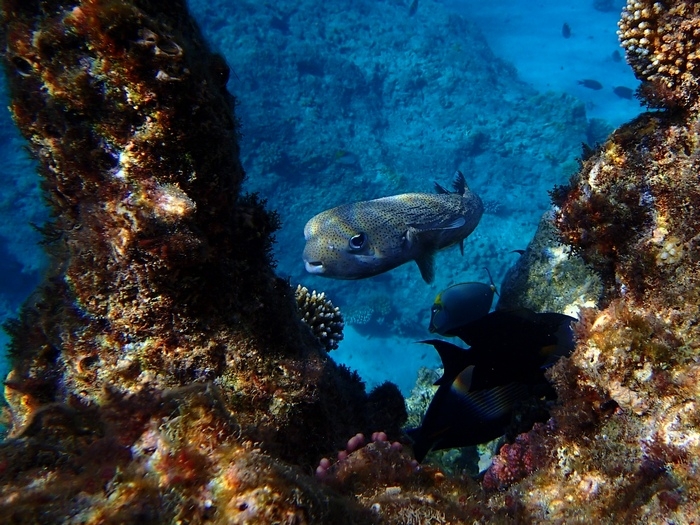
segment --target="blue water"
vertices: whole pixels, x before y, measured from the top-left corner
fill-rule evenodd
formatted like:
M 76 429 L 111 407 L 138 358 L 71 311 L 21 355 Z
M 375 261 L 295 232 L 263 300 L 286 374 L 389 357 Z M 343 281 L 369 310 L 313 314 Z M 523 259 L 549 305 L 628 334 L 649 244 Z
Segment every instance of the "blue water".
M 224 54 L 233 71 L 228 89 L 239 99 L 238 114 L 243 127 L 242 159 L 248 173 L 247 190 L 260 192 L 284 219 L 276 247 L 279 273 L 311 288 L 322 290 L 347 314 L 346 338 L 331 356 L 358 370 L 370 386 L 389 379 L 408 394 L 420 367 L 440 364 L 431 349 L 413 343 L 427 335 L 428 311 L 437 292 L 455 282 L 488 279 L 483 268 L 489 268 L 498 283 L 515 259 L 512 250 L 525 248 L 549 202 L 547 192 L 553 185 L 565 183 L 575 170 L 581 144 L 602 141 L 611 130 L 642 111 L 636 100 L 621 99 L 612 91 L 615 86 L 638 86 L 622 55 L 614 32 L 623 1 L 561 0 L 484 2 L 420 0 L 416 14 L 409 17 L 408 0 L 350 2 L 311 0 L 264 3 L 258 1 L 192 0 L 191 8 L 213 47 Z M 346 283 L 306 275 L 301 260 L 304 223 L 314 214 L 341 203 L 413 191 L 432 191 L 433 180 L 448 184 L 456 168 L 463 171 L 470 186 L 486 202 L 486 212 L 475 232 L 466 240 L 464 257 L 455 248 L 439 253 L 435 282 L 427 286 L 413 263 L 371 279 Z M 0 321 L 12 316 L 40 279 L 44 263 L 34 225 L 46 219 L 35 170 L 4 108 L 0 116 L 0 152 L 3 163 L 0 240 Z M 599 81 L 603 88 L 594 91 L 578 82 L 585 79 Z M 564 22 L 572 29 L 569 39 L 562 35 Z M 8 365 L 0 358 L 0 375 Z M 611 3 L 612 11 L 600 10 Z

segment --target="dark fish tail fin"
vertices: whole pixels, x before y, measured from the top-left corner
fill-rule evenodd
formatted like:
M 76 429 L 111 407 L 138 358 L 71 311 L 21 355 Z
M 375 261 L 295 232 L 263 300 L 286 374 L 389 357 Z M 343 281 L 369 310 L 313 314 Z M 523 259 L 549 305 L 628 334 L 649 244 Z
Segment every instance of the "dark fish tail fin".
M 471 355 L 468 350 L 463 349 L 446 341 L 437 339 L 419 341 L 420 343 L 432 345 L 438 353 L 441 359 L 443 367 L 443 376 L 434 383 L 436 385 L 451 384 L 458 375 L 467 367 L 472 364 Z
M 430 450 L 431 445 L 424 434 L 422 427 L 416 427 L 418 428 L 408 429 L 406 433 L 413 443 L 412 446 L 415 458 L 419 463 L 422 462 L 425 457 Z

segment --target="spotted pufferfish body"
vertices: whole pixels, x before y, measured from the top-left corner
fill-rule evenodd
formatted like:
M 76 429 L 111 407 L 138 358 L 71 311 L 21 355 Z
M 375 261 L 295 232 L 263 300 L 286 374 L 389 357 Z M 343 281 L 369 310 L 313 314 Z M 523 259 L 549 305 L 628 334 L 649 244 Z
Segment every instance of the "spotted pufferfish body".
M 436 184 L 439 194 L 411 193 L 342 205 L 323 212 L 310 219 L 304 229 L 306 244 L 303 256 L 306 268 L 309 273 L 337 279 L 360 279 L 380 274 L 412 260 L 416 261 L 425 282 L 432 282 L 434 275 L 434 256 L 437 251 L 454 244 L 461 243 L 475 229 L 483 213 L 482 199 L 468 189 L 462 175 L 459 171 L 453 184 L 456 192 L 451 193 Z

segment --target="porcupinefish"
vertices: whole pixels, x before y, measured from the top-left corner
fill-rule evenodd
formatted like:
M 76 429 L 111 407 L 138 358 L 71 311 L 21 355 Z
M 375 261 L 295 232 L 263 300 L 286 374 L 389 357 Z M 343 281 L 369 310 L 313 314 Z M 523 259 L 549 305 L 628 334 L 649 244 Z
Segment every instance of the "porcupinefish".
M 439 386 L 419 427 L 409 430 L 416 459 L 420 462 L 430 450 L 467 446 L 487 442 L 503 434 L 513 417 L 516 404 L 533 396 L 553 399 L 556 395 L 543 373 L 561 357 L 570 355 L 574 347 L 572 324 L 576 319 L 565 315 L 551 312 L 537 313 L 524 309 L 511 311 L 495 311 L 451 330 L 451 334 L 459 336 L 470 348 L 464 349 L 443 340 L 429 340 L 421 342 L 434 346 L 442 359 L 444 374 L 434 383 Z
M 303 255 L 306 270 L 310 273 L 336 279 L 358 279 L 370 277 L 390 270 L 412 260 L 416 261 L 424 280 L 429 283 L 434 279 L 434 255 L 439 250 L 458 243 L 463 253 L 463 240 L 476 228 L 483 213 L 482 200 L 468 188 L 461 172 L 457 171 L 453 183 L 454 192 L 450 192 L 436 183 L 437 194 L 410 193 L 342 205 L 320 213 L 309 220 L 304 229 L 306 243 Z

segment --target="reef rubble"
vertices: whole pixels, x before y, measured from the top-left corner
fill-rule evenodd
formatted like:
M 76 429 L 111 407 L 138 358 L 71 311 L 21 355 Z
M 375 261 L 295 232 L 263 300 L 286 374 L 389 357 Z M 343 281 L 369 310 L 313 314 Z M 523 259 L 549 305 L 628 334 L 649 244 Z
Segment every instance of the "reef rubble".
M 0 447 L 0 513 L 7 523 L 414 523 L 696 523 L 700 521 L 700 381 L 699 346 L 700 128 L 695 50 L 700 43 L 700 8 L 693 2 L 628 2 L 620 29 L 629 60 L 644 83 L 639 94 L 655 109 L 616 130 L 602 146 L 587 153 L 570 185 L 553 189 L 553 222 L 563 243 L 597 273 L 601 290 L 596 306 L 580 309 L 575 352 L 548 372 L 560 398 L 549 419 L 502 448 L 482 483 L 414 463 L 406 447 L 395 445 L 406 417 L 404 401 L 393 384 L 384 384 L 368 394 L 357 376 L 334 364 L 307 324 L 302 323 L 290 283 L 275 276 L 269 252 L 277 220 L 258 196 L 240 194 L 244 173 L 239 161 L 234 101 L 224 88 L 229 70 L 221 57 L 210 52 L 181 0 L 165 4 L 146 0 L 4 1 L 0 29 L 6 45 L 2 58 L 9 77 L 12 115 L 38 162 L 53 219 L 42 229 L 51 270 L 12 324 L 11 371 L 4 384 L 10 430 Z M 671 45 L 684 66 L 655 72 L 646 58 Z M 337 464 L 322 460 L 354 435 L 382 435 L 367 445 L 351 439 Z M 661 38 L 638 38 L 650 28 L 664 28 Z

